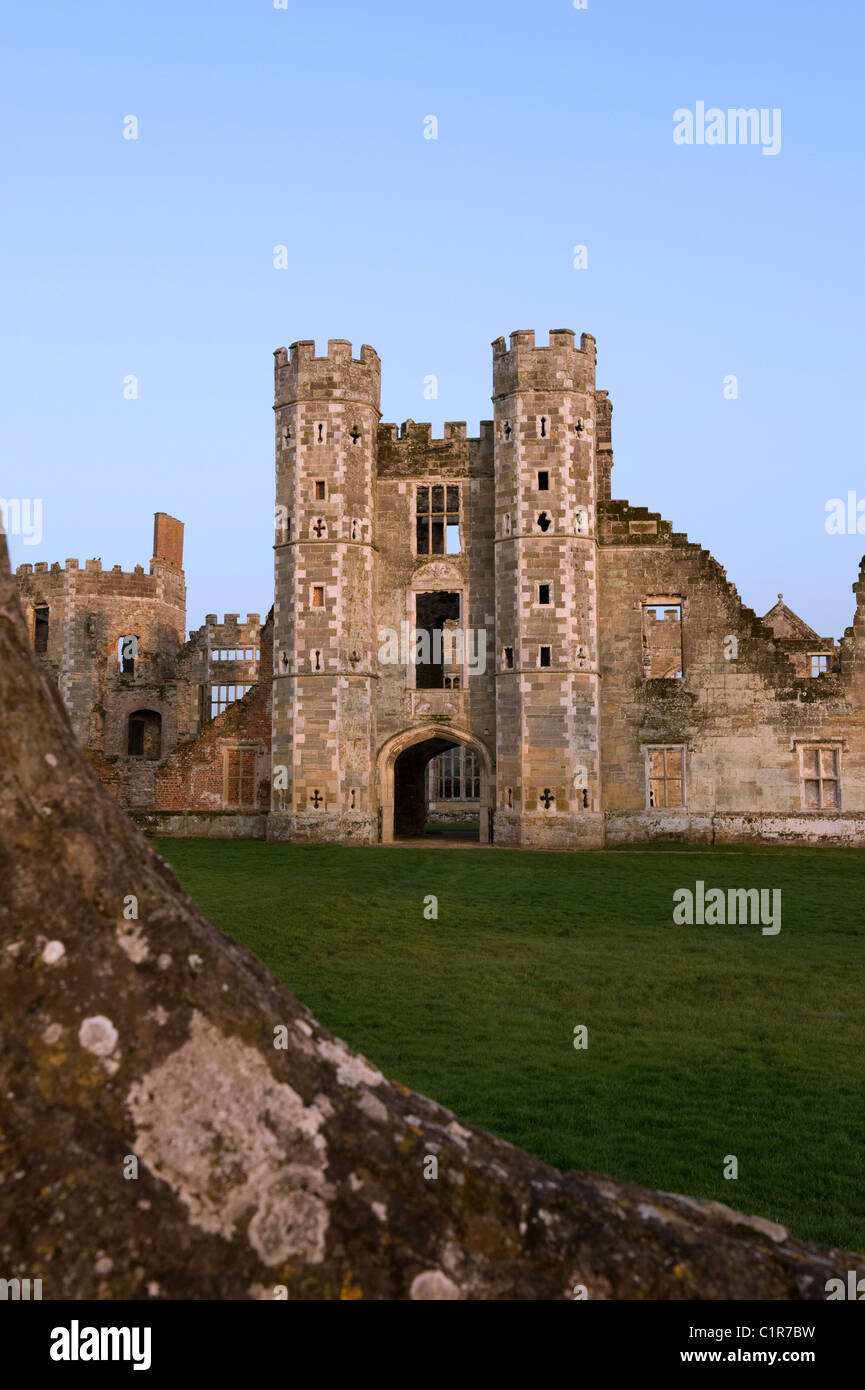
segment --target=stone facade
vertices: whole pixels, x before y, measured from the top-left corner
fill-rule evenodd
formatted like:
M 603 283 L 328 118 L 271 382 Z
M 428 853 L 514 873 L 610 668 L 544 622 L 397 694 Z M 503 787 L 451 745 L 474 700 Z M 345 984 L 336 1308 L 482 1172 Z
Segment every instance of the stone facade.
M 426 423 L 380 424 L 380 361 L 372 348 L 332 339 L 323 357 L 306 341 L 275 353 L 276 492 L 275 597 L 272 620 L 211 616 L 186 642 L 181 522 L 158 513 L 150 573 L 102 572 L 98 561 L 19 567 L 19 586 L 41 661 L 57 681 L 78 735 L 110 788 L 150 828 L 168 832 L 370 844 L 422 834 L 425 819 L 477 818 L 481 842 L 567 849 L 663 838 L 711 842 L 757 839 L 859 844 L 865 837 L 865 571 L 859 571 L 854 622 L 839 642 L 819 636 L 782 602 L 758 620 L 711 555 L 654 512 L 612 498 L 611 401 L 595 384 L 595 339 L 556 329 L 543 347 L 525 330 L 493 343 L 493 417 L 470 439 L 463 423 L 447 423 L 439 440 Z M 137 637 L 132 666 L 125 669 L 121 638 Z M 456 748 L 462 782 L 455 798 L 451 783 Z

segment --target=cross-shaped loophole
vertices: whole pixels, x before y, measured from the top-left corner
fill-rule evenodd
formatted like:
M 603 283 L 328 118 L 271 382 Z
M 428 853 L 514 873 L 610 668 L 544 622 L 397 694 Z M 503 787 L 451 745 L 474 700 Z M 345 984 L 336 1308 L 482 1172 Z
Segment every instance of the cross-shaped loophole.
M 320 796 L 319 790 L 316 788 L 310 799 L 315 809 L 318 809 L 319 805 L 322 804 L 324 798 Z
M 313 532 L 316 537 L 319 538 L 326 532 L 326 528 L 322 518 L 318 518 L 316 524 L 313 528 Z
M 548 810 L 556 798 L 549 788 L 544 788 L 540 798 L 541 801 L 545 810 Z

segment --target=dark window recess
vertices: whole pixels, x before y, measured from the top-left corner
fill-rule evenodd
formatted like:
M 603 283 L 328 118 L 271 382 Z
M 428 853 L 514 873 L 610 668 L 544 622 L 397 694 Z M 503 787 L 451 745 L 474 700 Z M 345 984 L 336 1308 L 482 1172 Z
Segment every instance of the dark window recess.
M 549 475 L 548 471 L 538 471 L 538 490 L 549 490 Z
M 513 669 L 514 665 L 514 651 L 512 647 L 504 647 L 504 661 L 506 669 Z
M 315 480 L 315 500 L 324 500 L 326 497 L 326 484 L 324 480 Z
M 539 584 L 539 595 L 538 602 L 542 605 L 549 605 L 551 600 L 550 597 L 550 584 Z
M 537 524 L 540 530 L 545 533 L 547 532 L 552 524 L 551 518 L 549 516 L 545 511 L 538 515 Z
M 460 554 L 459 514 L 460 506 L 459 487 L 450 485 L 417 486 L 416 497 L 417 528 L 416 533 L 416 548 L 418 554 Z
M 421 689 L 445 688 L 445 667 L 447 663 L 449 677 L 458 676 L 458 671 L 454 669 L 453 658 L 456 652 L 456 643 L 445 645 L 445 631 L 456 635 L 460 618 L 460 597 L 458 593 L 435 592 L 416 594 L 416 688 Z
M 161 715 L 157 712 L 149 710 L 139 710 L 129 715 L 128 728 L 127 755 L 157 761 L 161 755 Z
M 35 608 L 35 623 L 34 636 L 36 652 L 47 652 L 49 633 L 49 608 L 45 606 Z
M 540 667 L 551 667 L 551 647 L 547 646 L 541 646 L 540 651 Z

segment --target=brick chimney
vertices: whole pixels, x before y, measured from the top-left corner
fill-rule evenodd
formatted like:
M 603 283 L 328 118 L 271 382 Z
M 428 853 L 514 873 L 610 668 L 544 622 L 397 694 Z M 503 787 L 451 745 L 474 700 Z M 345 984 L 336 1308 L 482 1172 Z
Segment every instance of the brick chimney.
M 157 512 L 154 516 L 153 560 L 166 564 L 181 572 L 183 565 L 183 551 L 184 523 L 163 512 Z

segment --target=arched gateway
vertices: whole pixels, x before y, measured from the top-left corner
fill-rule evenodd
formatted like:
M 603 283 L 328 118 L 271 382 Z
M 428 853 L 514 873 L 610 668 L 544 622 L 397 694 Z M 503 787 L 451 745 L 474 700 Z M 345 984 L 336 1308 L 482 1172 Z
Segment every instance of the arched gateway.
M 430 760 L 450 748 L 463 744 L 475 752 L 480 770 L 479 839 L 481 843 L 489 843 L 489 811 L 492 804 L 492 779 L 490 753 L 483 743 L 465 731 L 435 722 L 405 730 L 388 740 L 379 753 L 377 763 L 378 798 L 381 809 L 381 843 L 391 843 L 396 839 L 423 836 L 426 804 L 426 773 Z

